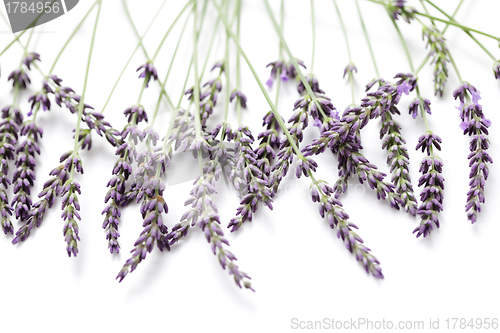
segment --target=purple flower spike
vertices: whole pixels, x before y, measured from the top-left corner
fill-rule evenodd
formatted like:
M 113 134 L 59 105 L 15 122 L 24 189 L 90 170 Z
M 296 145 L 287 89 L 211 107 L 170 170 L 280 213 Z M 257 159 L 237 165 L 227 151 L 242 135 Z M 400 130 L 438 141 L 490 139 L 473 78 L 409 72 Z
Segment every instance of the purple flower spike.
M 493 71 L 494 73 L 495 79 L 499 79 L 500 81 L 500 60 L 495 63 L 494 63 L 493 67 Z
M 31 64 L 36 60 L 40 61 L 40 56 L 39 54 L 35 52 L 30 52 L 32 53 L 28 53 L 23 60 L 23 62 L 26 67 L 31 70 Z
M 470 188 L 467 194 L 467 201 L 465 207 L 469 221 L 474 224 L 477 220 L 477 215 L 481 210 L 481 204 L 485 202 L 484 187 L 489 174 L 489 169 L 487 163 L 493 163 L 493 160 L 487 152 L 490 143 L 488 137 L 488 129 L 491 125 L 491 121 L 485 118 L 482 107 L 479 103 L 480 98 L 480 92 L 473 86 L 464 81 L 454 94 L 455 99 L 459 98 L 461 102 L 459 107 L 461 122 L 460 127 L 463 131 L 464 135 L 469 135 L 471 139 L 469 144 L 470 154 L 468 155 L 470 170 L 469 177 L 470 179 L 469 184 Z
M 345 67 L 344 71 L 343 78 L 345 78 L 347 74 L 350 79 L 355 71 L 357 74 L 357 69 L 355 65 L 352 63 L 350 63 Z
M 319 211 L 321 217 L 327 219 L 331 228 L 337 230 L 337 237 L 341 238 L 348 250 L 355 255 L 357 261 L 361 263 L 367 273 L 377 278 L 384 278 L 378 259 L 370 253 L 370 249 L 365 246 L 363 239 L 352 229 L 358 229 L 356 225 L 348 221 L 349 215 L 343 210 L 341 202 L 331 196 L 335 190 L 327 183 L 321 180 L 316 183 L 313 182 L 310 186 L 310 192 L 313 202 L 318 202 L 320 206 Z
M 438 213 L 443 210 L 443 201 L 444 179 L 441 174 L 443 165 L 442 161 L 436 156 L 433 155 L 424 157 L 420 166 L 420 171 L 422 175 L 419 180 L 419 187 L 423 186 L 422 192 L 420 194 L 421 204 L 418 209 L 418 214 L 420 215 L 421 219 L 420 225 L 414 229 L 413 233 L 416 233 L 417 238 L 422 235 L 425 237 L 429 236 L 432 231 L 440 226 L 438 217 Z
M 155 68 L 151 62 L 144 63 L 146 64 L 140 66 L 136 71 L 137 72 L 141 70 L 143 71 L 139 74 L 139 78 L 144 78 L 147 80 L 146 85 L 147 88 L 151 79 L 156 80 L 154 81 L 158 80 L 158 76 L 156 68 Z
M 239 102 L 242 108 L 246 108 L 247 104 L 247 98 L 245 94 L 238 90 L 234 90 L 231 95 L 230 98 L 230 102 L 232 102 L 234 98 L 237 98 L 237 102 Z

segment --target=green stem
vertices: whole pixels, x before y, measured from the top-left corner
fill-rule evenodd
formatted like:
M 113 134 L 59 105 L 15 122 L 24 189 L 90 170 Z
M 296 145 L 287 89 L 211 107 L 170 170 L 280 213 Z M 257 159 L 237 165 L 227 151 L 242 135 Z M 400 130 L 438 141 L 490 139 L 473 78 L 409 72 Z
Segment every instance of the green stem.
M 133 20 L 128 9 L 127 2 L 126 4 L 126 0 L 122 0 L 122 3 L 124 7 L 129 22 L 133 22 Z M 147 51 L 141 41 L 140 46 L 142 49 L 146 57 L 148 62 L 151 61 L 147 52 Z M 140 36 L 136 27 L 135 24 L 131 23 L 132 27 L 136 35 L 136 36 Z M 167 1 L 164 1 L 162 5 L 158 11 L 157 14 L 161 11 L 161 9 L 165 3 Z
M 173 22 L 170 27 L 165 34 L 156 51 L 152 59 L 154 61 L 159 53 L 166 39 L 175 25 L 179 19 L 181 15 L 187 8 L 192 2 L 193 1 L 189 1 L 185 6 L 181 12 L 176 18 Z
M 50 75 L 53 71 L 59 59 L 69 43 L 72 39 L 83 23 L 86 19 L 87 17 L 94 8 L 99 1 L 100 3 L 100 0 L 96 0 L 89 10 L 85 15 L 77 26 L 72 33 L 57 56 L 49 72 Z
M 413 74 L 415 71 L 414 66 L 412 61 L 410 53 L 406 42 L 397 24 L 394 19 L 391 18 L 392 23 L 393 23 L 395 28 L 402 43 L 404 50 L 412 72 Z
M 164 89 L 169 77 L 174 61 L 176 58 L 177 52 L 183 37 L 187 24 L 189 21 L 189 15 L 185 22 L 178 41 L 171 60 L 170 63 L 169 67 L 161 88 L 162 90 L 159 95 L 157 103 L 155 109 L 152 121 L 150 126 L 153 126 L 155 122 L 157 114 L 159 110 L 160 105 L 163 94 Z M 172 108 L 174 108 L 174 105 L 171 105 Z M 181 99 L 183 95 L 181 92 Z
M 236 65 L 236 88 L 239 92 L 241 85 L 241 75 L 240 60 L 241 56 L 239 50 L 237 50 Z M 240 38 L 240 32 L 241 10 L 241 0 L 238 0 L 237 3 L 238 16 L 237 21 L 237 36 L 239 40 Z M 241 103 L 237 103 L 236 105 L 237 115 L 238 126 L 240 127 L 242 126 L 241 109 Z
M 280 13 L 280 30 L 283 34 L 284 24 L 284 0 L 281 0 Z M 281 42 L 279 44 L 279 59 L 283 59 L 283 46 Z
M 342 29 L 344 37 L 346 44 L 347 49 L 349 58 L 349 60 L 352 64 L 352 60 L 350 48 L 347 34 L 346 30 L 342 17 L 341 13 L 337 4 L 337 0 L 333 0 L 334 5 L 336 10 L 337 15 L 341 24 Z
M 139 41 L 136 46 L 122 70 L 111 91 L 107 98 L 106 102 L 101 111 L 101 113 L 103 113 L 107 106 L 114 92 L 124 73 L 128 67 L 133 57 L 139 48 L 142 44 L 142 41 L 150 29 L 152 25 L 158 16 L 163 6 L 166 2 L 168 0 L 164 0 L 164 1 L 160 7 L 151 21 L 143 35 L 139 37 Z
M 11 41 L 0 54 L 1 57 L 15 42 L 19 40 L 19 38 L 28 30 L 24 30 L 24 31 L 15 37 L 14 40 Z
M 313 0 L 310 0 L 311 8 L 312 29 L 312 50 L 311 69 L 311 73 L 314 73 L 314 69 L 315 53 L 316 40 L 315 25 L 315 17 Z
M 225 102 L 224 123 L 224 127 L 226 126 L 229 110 L 230 89 L 230 76 L 229 71 L 230 73 L 229 64 L 229 42 L 230 38 L 226 28 L 225 50 L 224 55 L 224 72 L 226 80 L 226 87 Z M 229 20 L 229 1 L 225 0 L 225 11 L 226 19 Z
M 305 158 L 300 151 L 291 135 L 286 126 L 283 120 L 272 101 L 268 93 L 263 84 L 259 78 L 254 68 L 246 54 L 242 48 L 237 37 L 234 34 L 229 28 L 229 25 L 224 16 L 220 8 L 214 0 L 212 2 L 219 14 L 219 16 L 226 27 L 231 37 L 234 41 L 242 56 L 245 60 L 255 79 L 270 106 L 275 117 L 282 130 L 285 134 L 288 140 L 294 151 L 299 159 L 305 160 Z
M 89 71 L 94 45 L 97 28 L 101 10 L 102 4 L 102 0 L 98 0 L 99 2 L 99 6 L 95 22 L 90 48 L 85 76 L 83 89 L 81 97 L 79 103 L 78 115 L 75 133 L 74 153 L 78 152 L 78 146 L 80 129 L 81 121 L 85 103 L 84 103 L 87 85 Z M 71 174 L 71 179 L 73 176 L 73 168 Z
M 377 77 L 379 78 L 380 76 L 378 68 L 374 54 L 370 40 L 361 12 L 359 5 L 358 0 L 355 0 L 356 5 L 358 14 L 363 30 L 364 35 L 367 42 L 371 57 Z

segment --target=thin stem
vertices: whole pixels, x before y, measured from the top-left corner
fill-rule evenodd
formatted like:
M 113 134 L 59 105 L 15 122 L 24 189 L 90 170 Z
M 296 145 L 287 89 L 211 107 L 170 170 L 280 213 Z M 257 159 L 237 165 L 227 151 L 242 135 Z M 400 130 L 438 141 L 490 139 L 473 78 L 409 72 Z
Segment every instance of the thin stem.
M 176 18 L 173 22 L 168 30 L 165 34 L 156 51 L 152 59 L 154 61 L 159 53 L 166 39 L 175 25 L 176 23 L 179 19 L 181 15 L 187 8 L 192 2 L 193 1 L 189 1 L 185 6 L 181 12 Z
M 136 36 L 140 36 L 136 27 L 134 23 L 133 25 L 133 20 L 128 9 L 128 7 L 126 1 L 127 0 L 122 0 L 122 3 L 123 5 L 128 19 L 131 24 Z M 148 55 L 147 51 L 142 43 L 142 39 L 140 45 L 146 57 L 148 62 L 151 60 Z M 165 3 L 166 2 L 165 0 L 157 13 L 157 15 Z
M 136 46 L 122 70 L 111 91 L 108 97 L 104 106 L 101 111 L 101 113 L 103 113 L 107 106 L 113 94 L 125 71 L 129 65 L 133 57 L 139 48 L 142 44 L 142 41 L 150 29 L 152 25 L 158 16 L 163 6 L 166 2 L 168 0 L 164 0 L 164 1 L 160 7 L 151 21 L 143 35 L 139 37 L 139 41 Z
M 95 38 L 99 19 L 102 5 L 102 0 L 98 0 L 99 2 L 99 6 L 95 22 L 90 48 L 85 76 L 83 89 L 81 97 L 79 103 L 78 115 L 75 133 L 74 153 L 78 151 L 79 136 L 80 130 L 81 121 L 85 103 L 84 103 L 87 85 L 90 65 L 93 51 Z M 71 179 L 73 175 L 73 168 L 71 174 Z
M 413 74 L 415 71 L 411 57 L 407 44 L 397 24 L 394 19 L 391 18 L 391 20 L 395 27 L 399 37 L 401 41 L 407 58 L 412 72 Z
M 241 56 L 239 50 L 237 50 L 236 65 L 236 88 L 239 92 L 241 85 L 241 75 L 240 60 Z M 237 36 L 239 40 L 240 38 L 240 32 L 241 10 L 241 0 L 238 0 L 237 3 L 238 16 L 237 21 Z M 237 103 L 236 105 L 237 115 L 238 127 L 242 126 L 241 111 L 241 103 Z
M 310 0 L 311 8 L 312 29 L 312 50 L 311 69 L 311 73 L 315 72 L 314 71 L 315 51 L 316 42 L 315 23 L 314 3 L 314 0 Z
M 53 71 L 59 59 L 69 43 L 72 39 L 83 23 L 86 19 L 87 17 L 94 8 L 99 1 L 100 3 L 100 0 L 96 0 L 89 10 L 85 15 L 67 40 L 57 56 L 49 72 L 50 75 Z
M 437 17 L 430 15 L 425 14 L 420 12 L 416 12 L 415 14 L 422 16 L 451 25 L 458 27 L 465 31 L 466 33 L 473 32 L 477 33 L 496 40 L 498 41 L 500 37 L 496 37 L 487 33 L 471 28 L 462 25 L 453 20 L 453 21 L 441 19 Z M 434 6 L 432 3 L 426 0 L 428 3 Z M 447 14 L 444 15 L 448 16 Z
M 226 80 L 226 85 L 225 104 L 224 123 L 224 127 L 227 122 L 227 121 L 229 110 L 230 88 L 230 76 L 229 71 L 230 73 L 229 64 L 229 42 L 230 38 L 226 28 L 225 50 L 224 57 L 224 72 Z M 225 11 L 226 19 L 229 20 L 229 1 L 225 0 Z
M 285 40 L 282 32 L 273 14 L 270 6 L 268 0 L 263 0 L 265 1 L 266 9 L 273 23 L 274 27 L 280 38 L 281 43 L 285 49 L 296 70 L 299 77 L 301 81 L 304 85 L 308 94 L 311 98 L 324 118 L 328 118 L 324 112 L 321 105 L 318 101 L 308 82 L 302 72 L 298 63 L 296 59 L 291 52 Z
M 238 39 L 230 29 L 228 29 L 229 34 L 234 41 L 242 56 L 245 60 L 255 79 L 266 99 L 272 110 L 274 116 L 280 126 L 280 127 L 285 134 L 289 142 L 299 159 L 305 159 L 300 151 L 291 135 L 286 126 L 283 120 L 272 101 L 268 93 L 263 84 L 259 78 L 254 68 L 246 54 L 242 48 L 240 44 Z M 230 27 L 224 16 L 220 8 L 214 0 L 212 2 L 219 14 L 219 16 L 226 27 L 226 29 Z
M 11 41 L 0 54 L 1 57 L 15 42 L 19 40 L 19 38 L 28 30 L 24 30 L 24 31 L 15 37 L 14 40 Z
M 463 82 L 463 80 L 458 68 L 458 67 L 455 62 L 453 57 L 452 56 L 450 52 L 448 54 L 453 67 L 454 67 L 454 69 L 457 75 L 460 82 Z
M 283 32 L 284 26 L 284 0 L 281 0 L 280 13 L 280 31 Z M 279 59 L 283 59 L 283 47 L 281 41 L 279 44 Z
M 341 13 L 337 4 L 337 0 L 333 0 L 334 5 L 337 13 L 337 15 L 341 24 L 342 29 L 344 36 L 348 53 L 350 63 L 351 62 L 352 62 L 351 52 L 350 50 L 348 38 L 346 30 L 342 17 Z
M 378 68 L 374 54 L 370 40 L 361 12 L 359 5 L 358 0 L 355 0 L 356 5 L 358 14 L 363 30 L 364 35 L 367 42 L 371 57 L 374 67 L 377 77 L 381 77 L 380 76 Z

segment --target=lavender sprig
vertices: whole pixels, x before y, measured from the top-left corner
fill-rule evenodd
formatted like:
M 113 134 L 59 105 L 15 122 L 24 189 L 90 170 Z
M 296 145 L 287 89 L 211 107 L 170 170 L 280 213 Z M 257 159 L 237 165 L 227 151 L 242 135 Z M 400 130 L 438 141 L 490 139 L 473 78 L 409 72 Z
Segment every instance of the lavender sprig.
M 220 221 L 217 208 L 212 196 L 217 193 L 215 185 L 221 174 L 222 170 L 218 157 L 223 155 L 224 146 L 221 143 L 210 149 L 211 159 L 203 165 L 203 174 L 196 179 L 193 184 L 194 186 L 190 193 L 191 197 L 184 204 L 192 207 L 181 216 L 181 222 L 175 225 L 167 236 L 170 246 L 178 242 L 180 239 L 188 234 L 190 227 L 197 225 L 205 234 L 207 240 L 210 244 L 213 252 L 217 257 L 223 269 L 228 268 L 229 274 L 233 276 L 236 284 L 241 288 L 242 286 L 253 291 L 250 281 L 250 277 L 245 273 L 239 270 L 239 267 L 235 263 L 236 257 L 228 250 L 223 245 L 229 246 L 229 242 L 224 238 L 224 234 L 220 226 Z M 195 145 L 191 147 L 198 152 L 198 158 L 201 158 L 201 147 Z M 207 148 L 206 142 L 203 146 Z
M 382 148 L 388 150 L 387 164 L 390 166 L 390 170 L 392 173 L 391 181 L 395 186 L 395 192 L 399 194 L 405 211 L 415 216 L 417 211 L 417 201 L 415 197 L 409 171 L 409 158 L 405 144 L 407 144 L 401 134 L 401 127 L 393 120 L 391 112 L 385 112 L 382 116 L 382 127 L 380 131 L 380 138 L 383 139 L 383 143 Z
M 347 249 L 354 254 L 357 260 L 362 263 L 367 273 L 371 274 L 377 278 L 384 278 L 378 259 L 370 253 L 370 249 L 365 246 L 362 238 L 352 229 L 359 229 L 356 225 L 348 221 L 349 216 L 342 207 L 342 203 L 330 195 L 334 193 L 334 189 L 324 181 L 317 181 L 313 180 L 310 186 L 310 194 L 313 201 L 320 204 L 319 212 L 322 218 L 326 217 L 332 229 L 337 228 L 337 237 L 342 239 Z
M 168 213 L 168 206 L 163 197 L 165 186 L 162 178 L 170 162 L 171 155 L 164 151 L 160 151 L 153 154 L 147 163 L 147 165 L 144 169 L 145 174 L 144 178 L 145 180 L 140 189 L 144 194 L 144 199 L 141 205 L 141 213 L 144 220 L 143 225 L 144 228 L 139 237 L 134 244 L 134 249 L 131 251 L 132 255 L 126 262 L 118 274 L 116 278 L 121 282 L 129 272 L 134 271 L 137 267 L 153 249 L 155 244 L 161 252 L 165 249 L 170 250 L 170 246 L 167 240 L 168 228 L 163 222 L 162 213 Z
M 441 150 L 440 144 L 442 139 L 431 131 L 428 131 L 420 137 L 416 149 L 420 149 L 427 152 L 427 156 L 422 160 L 419 171 L 422 175 L 419 180 L 419 187 L 423 186 L 420 196 L 421 205 L 419 207 L 417 213 L 421 218 L 420 224 L 414 229 L 413 233 L 417 233 L 415 237 L 426 236 L 430 235 L 431 231 L 440 226 L 438 217 L 438 213 L 443 210 L 443 201 L 444 179 L 442 175 L 442 168 L 443 164 L 440 158 L 434 155 L 433 148 Z
M 434 73 L 435 95 L 439 94 L 442 98 L 448 75 L 447 62 L 449 62 L 449 54 L 445 39 L 441 32 L 436 27 L 423 25 L 422 38 L 426 40 L 426 47 L 430 46 L 429 57 L 433 58 L 430 64 L 434 64 Z
M 266 83 L 269 89 L 271 89 L 275 80 L 279 77 L 280 81 L 286 82 L 297 77 L 297 72 L 295 67 L 292 61 L 286 62 L 282 59 L 269 63 L 266 67 L 271 67 L 271 71 L 270 76 Z M 298 65 L 306 69 L 306 67 L 303 61 L 298 59 L 295 59 Z
M 240 186 L 235 189 L 240 190 L 240 205 L 237 209 L 236 217 L 231 220 L 227 227 L 233 232 L 237 230 L 247 221 L 252 222 L 252 214 L 256 212 L 258 208 L 258 203 L 261 202 L 272 210 L 272 193 L 269 188 L 269 182 L 268 175 L 260 169 L 259 163 L 265 163 L 265 160 L 258 160 L 258 156 L 252 148 L 251 145 L 254 139 L 247 127 L 240 127 L 235 134 L 235 139 L 236 163 L 234 171 L 230 174 L 230 180 L 236 176 L 241 179 Z
M 119 219 L 121 215 L 120 206 L 122 198 L 125 194 L 126 188 L 126 182 L 132 173 L 132 162 L 137 158 L 136 145 L 139 139 L 142 139 L 143 134 L 136 124 L 143 120 L 147 121 L 147 116 L 142 105 L 137 105 L 132 107 L 127 108 L 124 113 L 128 118 L 128 122 L 121 133 L 121 145 L 116 148 L 115 155 L 120 157 L 114 164 L 112 172 L 112 176 L 106 186 L 110 188 L 105 197 L 104 202 L 107 204 L 102 213 L 105 217 L 102 226 L 105 231 L 108 242 L 108 247 L 111 253 L 119 253 L 120 247 L 118 241 L 119 234 L 118 229 Z
M 481 210 L 481 203 L 485 203 L 484 186 L 489 174 L 489 169 L 486 163 L 493 163 L 492 159 L 486 150 L 489 148 L 488 129 L 491 125 L 491 121 L 485 118 L 482 107 L 479 103 L 480 98 L 480 92 L 473 86 L 467 82 L 463 82 L 460 86 L 454 93 L 455 99 L 459 98 L 461 103 L 457 108 L 460 112 L 460 117 L 462 121 L 460 128 L 464 131 L 464 135 L 469 135 L 471 138 L 469 148 L 471 152 L 468 157 L 471 170 L 469 174 L 470 181 L 469 184 L 470 189 L 467 194 L 467 202 L 465 206 L 465 210 L 468 218 L 471 223 L 477 222 L 477 215 Z
M 17 169 L 14 173 L 13 178 L 14 187 L 13 191 L 15 195 L 11 204 L 14 208 L 17 219 L 24 221 L 28 219 L 32 203 L 30 196 L 32 187 L 36 178 L 35 174 L 36 160 L 35 158 L 36 154 L 40 154 L 38 139 L 43 136 L 43 132 L 42 128 L 38 126 L 34 120 L 28 120 L 22 125 L 20 133 L 27 138 L 22 142 L 20 144 L 16 151 L 17 157 L 15 162 Z
M 391 0 L 383 4 L 385 4 L 386 9 L 391 17 L 395 20 L 398 20 L 400 16 L 409 24 L 415 17 L 416 9 L 412 7 L 406 6 L 406 0 Z

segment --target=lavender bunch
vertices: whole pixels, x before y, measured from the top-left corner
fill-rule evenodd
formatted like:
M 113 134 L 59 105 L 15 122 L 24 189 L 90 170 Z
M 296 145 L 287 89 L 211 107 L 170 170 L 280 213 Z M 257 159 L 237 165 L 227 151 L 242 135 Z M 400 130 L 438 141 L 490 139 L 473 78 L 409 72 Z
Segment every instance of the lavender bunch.
M 400 80 L 396 85 L 385 83 L 375 92 L 369 93 L 363 98 L 361 106 L 356 106 L 346 110 L 340 120 L 334 120 L 322 128 L 321 137 L 314 140 L 312 144 L 304 148 L 303 152 L 305 156 L 322 153 L 328 148 L 338 155 L 339 163 L 339 179 L 333 187 L 337 197 L 347 190 L 347 179 L 352 174 L 357 174 L 360 183 L 367 181 L 370 187 L 377 190 L 377 198 L 382 199 L 388 198 L 391 206 L 399 210 L 399 205 L 410 206 L 410 204 L 403 202 L 395 190 L 396 186 L 384 181 L 385 174 L 377 170 L 376 166 L 369 162 L 360 152 L 362 148 L 361 143 L 360 131 L 369 121 L 387 112 L 398 113 L 397 106 L 402 93 L 409 92 L 412 88 L 413 78 L 402 74 L 397 74 Z M 371 88 L 376 82 L 386 82 L 381 80 L 374 80 L 367 89 Z
M 494 163 L 487 150 L 489 148 L 488 129 L 491 125 L 491 121 L 485 118 L 482 107 L 479 103 L 480 98 L 480 92 L 473 86 L 467 82 L 463 82 L 460 86 L 454 93 L 455 99 L 460 99 L 460 107 L 456 107 L 460 112 L 460 117 L 462 121 L 460 128 L 464 131 L 464 135 L 469 135 L 471 138 L 469 148 L 471 152 L 468 157 L 471 170 L 469 174 L 470 181 L 469 184 L 470 188 L 467 194 L 467 202 L 465 206 L 468 218 L 471 223 L 477 222 L 477 215 L 481 210 L 481 203 L 485 203 L 484 186 L 489 174 L 489 169 L 486 163 Z
M 223 269 L 228 268 L 229 274 L 233 276 L 235 283 L 241 288 L 242 286 L 253 291 L 250 281 L 250 277 L 245 273 L 239 270 L 239 267 L 235 264 L 236 258 L 224 245 L 229 246 L 229 242 L 224 238 L 224 234 L 220 226 L 220 221 L 216 204 L 212 196 L 217 193 L 215 185 L 221 174 L 222 170 L 218 157 L 224 154 L 224 145 L 220 144 L 210 148 L 202 138 L 198 144 L 196 140 L 192 145 L 192 149 L 198 153 L 198 158 L 201 158 L 201 149 L 206 149 L 210 151 L 210 160 L 203 165 L 203 174 L 196 179 L 193 184 L 194 186 L 190 193 L 191 197 L 185 202 L 186 206 L 190 205 L 192 207 L 186 211 L 181 218 L 181 222 L 176 224 L 167 236 L 170 247 L 180 240 L 180 239 L 188 234 L 190 227 L 197 225 L 205 234 L 207 240 L 210 244 L 214 255 L 217 255 L 219 262 Z
M 448 75 L 447 62 L 449 62 L 449 52 L 447 48 L 445 39 L 441 32 L 436 27 L 423 25 L 422 38 L 426 40 L 426 49 L 429 45 L 430 49 L 428 57 L 432 57 L 431 64 L 434 64 L 434 73 L 435 95 L 439 94 L 442 98 Z

